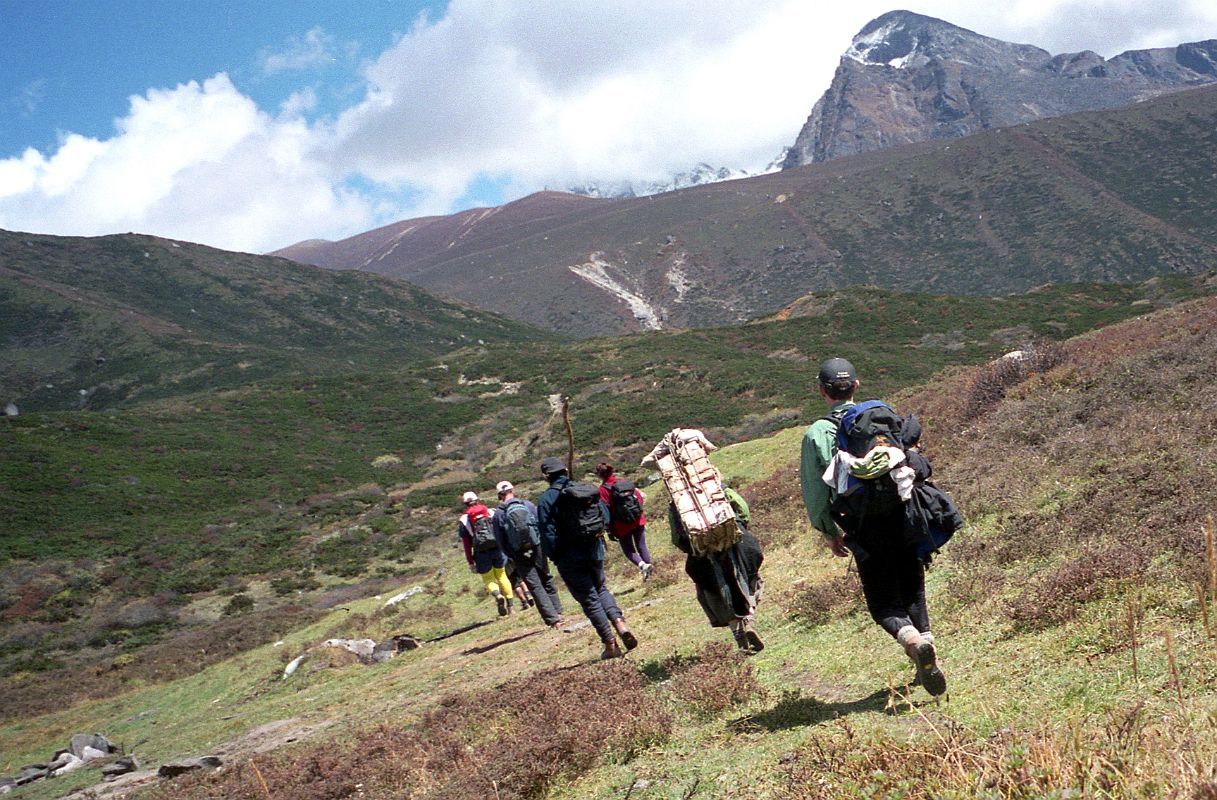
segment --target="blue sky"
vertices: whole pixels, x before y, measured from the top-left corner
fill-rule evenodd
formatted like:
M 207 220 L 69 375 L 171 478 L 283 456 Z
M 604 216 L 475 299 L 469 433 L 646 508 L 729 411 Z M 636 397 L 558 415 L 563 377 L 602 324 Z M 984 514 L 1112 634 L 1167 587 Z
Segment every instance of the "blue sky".
M 532 191 L 598 182 L 660 180 L 698 164 L 760 170 L 792 142 L 854 34 L 869 20 L 897 6 L 876 0 L 831 4 L 802 0 L 461 0 L 425 3 L 419 0 L 0 0 L 0 228 L 72 235 L 136 231 L 259 253 L 308 238 L 342 238 L 392 221 L 509 201 Z M 1055 53 L 1092 49 L 1107 57 L 1122 51 L 1217 37 L 1217 3 L 1205 0 L 1009 0 L 999 6 L 964 0 L 926 0 L 903 6 L 999 38 L 1039 45 Z
M 170 87 L 226 71 L 240 89 L 263 106 L 274 108 L 299 87 L 301 74 L 324 88 L 322 110 L 332 113 L 358 100 L 363 91 L 357 74 L 360 61 L 376 57 L 413 26 L 421 13 L 441 16 L 446 3 L 411 0 L 265 0 L 261 2 L 224 2 L 220 0 L 0 0 L 0 98 L 4 99 L 0 127 L 0 157 L 19 154 L 26 147 L 53 149 L 62 130 L 103 138 L 113 134 L 113 119 L 126 111 L 129 97 L 153 87 Z M 294 54 L 296 66 L 274 70 L 266 63 L 277 55 L 287 62 Z M 323 32 L 321 41 L 309 31 Z

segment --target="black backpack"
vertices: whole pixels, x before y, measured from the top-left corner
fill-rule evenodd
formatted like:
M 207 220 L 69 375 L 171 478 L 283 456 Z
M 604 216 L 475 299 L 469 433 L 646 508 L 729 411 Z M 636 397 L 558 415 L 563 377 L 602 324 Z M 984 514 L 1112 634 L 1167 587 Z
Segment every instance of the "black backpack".
M 472 532 L 472 549 L 476 552 L 487 552 L 498 547 L 497 539 L 494 534 L 493 525 L 490 514 L 488 513 L 469 520 L 469 526 Z
M 837 425 L 836 448 L 858 457 L 865 456 L 874 446 L 883 445 L 905 450 L 902 432 L 905 420 L 881 400 L 867 400 L 847 408 L 841 413 L 823 418 Z M 839 494 L 834 498 L 830 510 L 835 521 L 848 534 L 857 534 L 866 519 L 879 517 L 890 518 L 905 514 L 905 502 L 900 496 L 896 483 L 889 473 L 873 479 L 850 479 L 857 484 L 848 494 Z
M 536 517 L 522 500 L 514 499 L 503 507 L 507 543 L 516 553 L 523 554 L 529 552 L 539 545 L 539 525 Z
M 588 543 L 601 537 L 605 530 L 605 518 L 600 504 L 601 498 L 598 485 L 582 482 L 567 482 L 560 491 L 557 503 L 560 525 L 559 534 L 572 540 Z
M 632 482 L 619 479 L 609 486 L 610 508 L 613 521 L 626 523 L 635 524 L 642 518 L 643 510 L 636 493 L 636 488 Z

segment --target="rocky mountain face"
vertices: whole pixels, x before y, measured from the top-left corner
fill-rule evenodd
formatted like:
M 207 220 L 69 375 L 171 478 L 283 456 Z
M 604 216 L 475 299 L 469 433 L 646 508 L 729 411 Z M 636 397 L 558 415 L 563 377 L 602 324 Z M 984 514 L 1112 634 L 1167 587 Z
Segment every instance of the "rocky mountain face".
M 1165 92 L 1217 82 L 1217 39 L 1158 49 L 1129 51 L 1107 60 L 1092 51 L 1055 55 L 1036 47 L 993 39 L 933 18 L 904 11 L 894 11 L 878 17 L 861 30 L 843 56 L 830 87 L 815 106 L 782 165 L 786 169 L 911 142 L 962 137 L 982 131 L 1080 111 L 1123 107 Z
M 499 207 L 425 219 L 408 220 L 337 242 L 307 242 L 278 254 L 329 268 L 376 271 L 565 335 L 590 336 L 641 330 L 731 325 L 778 311 L 806 293 L 864 284 L 942 294 L 1008 294 L 1044 284 L 1089 281 L 1129 284 L 1162 274 L 1207 272 L 1217 264 L 1217 84 L 1168 94 L 1123 108 L 1074 114 L 948 141 L 928 141 L 750 178 L 715 183 L 647 197 L 603 200 L 547 191 Z

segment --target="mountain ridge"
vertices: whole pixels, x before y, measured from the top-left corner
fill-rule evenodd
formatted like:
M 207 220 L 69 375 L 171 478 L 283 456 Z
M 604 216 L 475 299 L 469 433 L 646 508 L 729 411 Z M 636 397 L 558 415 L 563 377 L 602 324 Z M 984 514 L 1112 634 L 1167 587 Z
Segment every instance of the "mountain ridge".
M 545 340 L 549 334 L 458 302 L 439 298 L 415 286 L 369 273 L 338 273 L 280 258 L 236 253 L 156 237 L 128 234 L 89 238 L 52 236 L 0 231 L 0 337 L 6 357 L 0 364 L 0 397 L 26 409 L 101 407 L 136 399 L 185 393 L 195 389 L 238 385 L 287 371 L 342 370 L 383 362 L 407 363 L 442 354 L 479 340 Z
M 818 100 L 782 164 L 785 169 L 917 141 L 958 138 L 978 132 L 1076 112 L 1123 107 L 1163 93 L 1217 81 L 1217 39 L 1180 44 L 1176 47 L 1126 51 L 1108 60 L 1091 51 L 1053 55 L 1035 45 L 1015 44 L 979 34 L 944 21 L 907 11 L 891 11 L 865 25 L 842 56 L 831 85 Z
M 1217 254 L 1217 158 L 1212 129 L 1217 128 L 1217 88 L 1202 87 L 1160 96 L 1128 108 L 1074 114 L 954 140 L 919 142 L 755 177 L 637 199 L 597 200 L 553 193 L 531 196 L 474 219 L 470 211 L 426 223 L 445 233 L 426 239 L 399 222 L 397 242 L 385 228 L 370 248 L 355 236 L 320 252 L 293 252 L 323 266 L 375 270 L 560 333 L 582 337 L 649 328 L 680 328 L 732 324 L 775 311 L 807 292 L 863 283 L 948 293 L 1003 294 L 1054 281 L 1139 281 L 1160 273 L 1206 271 Z

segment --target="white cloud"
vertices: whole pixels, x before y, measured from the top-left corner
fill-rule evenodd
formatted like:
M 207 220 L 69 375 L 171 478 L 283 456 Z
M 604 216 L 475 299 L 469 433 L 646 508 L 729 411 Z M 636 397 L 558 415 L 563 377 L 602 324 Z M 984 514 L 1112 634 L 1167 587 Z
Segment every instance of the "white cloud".
M 106 142 L 70 134 L 50 158 L 28 149 L 20 158 L 0 161 L 0 228 L 81 235 L 134 231 L 203 242 L 230 249 L 262 251 L 296 240 L 300 231 L 313 230 L 317 236 L 346 234 L 372 221 L 369 203 L 337 188 L 337 177 L 311 153 L 313 132 L 300 120 L 272 118 L 261 112 L 222 73 L 200 84 L 192 82 L 170 90 L 150 90 L 145 96 L 132 98 L 129 114 L 116 122 L 118 134 Z
M 340 57 L 349 58 L 353 56 L 356 48 L 353 43 L 339 41 L 319 27 L 314 27 L 301 36 L 289 38 L 285 49 L 277 52 L 263 51 L 260 56 L 261 67 L 264 73 L 271 75 L 283 72 L 306 70 L 327 66 L 337 61 Z
M 44 78 L 38 78 L 28 83 L 22 88 L 17 100 L 17 104 L 23 115 L 28 116 L 35 113 L 44 100 L 46 95 L 48 81 Z
M 260 109 L 223 75 L 136 97 L 106 141 L 66 134 L 54 154 L 31 151 L 0 162 L 0 227 L 74 234 L 135 230 L 239 249 L 266 250 L 304 238 L 345 236 L 394 219 L 451 211 L 495 182 L 511 198 L 546 186 L 561 187 L 594 180 L 657 179 L 704 161 L 716 166 L 757 168 L 791 143 L 855 32 L 892 6 L 872 0 L 830 5 L 797 0 L 623 0 L 576 4 L 566 0 L 452 0 L 442 18 L 420 17 L 411 29 L 365 67 L 363 99 L 330 118 L 314 122 L 323 85 L 301 85 L 272 115 Z M 1055 53 L 1091 49 L 1109 57 L 1125 49 L 1170 45 L 1217 35 L 1217 3 L 1179 0 L 1149 5 L 1139 0 L 1014 0 L 997 6 L 964 0 L 928 0 L 910 8 L 994 37 L 1039 45 Z M 323 66 L 328 58 L 354 58 L 354 47 L 313 28 L 280 53 L 263 53 L 260 64 L 269 75 Z

